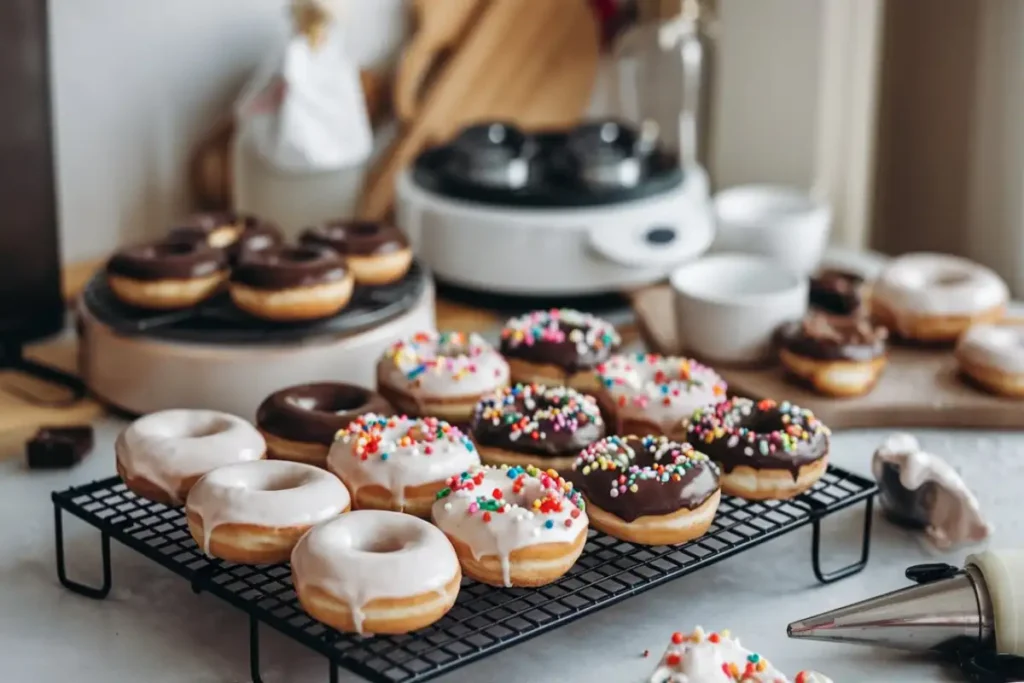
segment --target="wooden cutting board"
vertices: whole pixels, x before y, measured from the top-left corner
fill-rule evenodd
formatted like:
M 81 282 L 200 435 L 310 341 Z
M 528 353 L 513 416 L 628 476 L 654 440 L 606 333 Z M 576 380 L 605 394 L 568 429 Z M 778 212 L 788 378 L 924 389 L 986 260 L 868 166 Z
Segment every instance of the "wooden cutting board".
M 888 367 L 873 391 L 866 396 L 844 399 L 823 397 L 788 381 L 781 367 L 777 366 L 761 369 L 733 369 L 716 366 L 732 392 L 754 398 L 786 399 L 811 410 L 833 429 L 880 427 L 908 428 L 915 427 L 960 428 L 1024 428 L 1024 402 L 996 397 L 965 383 L 959 376 L 955 359 L 950 351 L 893 346 L 890 350 Z M 667 354 L 684 354 L 677 339 L 671 289 L 667 285 L 637 291 L 631 296 L 641 333 L 652 351 Z
M 589 104 L 597 73 L 600 47 L 597 22 L 588 0 L 458 0 L 452 3 L 424 0 L 416 3 L 425 37 L 414 36 L 397 76 L 394 98 L 400 118 L 409 118 L 398 137 L 368 179 L 360 212 L 365 219 L 384 219 L 392 208 L 396 176 L 426 147 L 446 141 L 466 125 L 487 120 L 509 121 L 529 129 L 567 126 L 579 120 Z

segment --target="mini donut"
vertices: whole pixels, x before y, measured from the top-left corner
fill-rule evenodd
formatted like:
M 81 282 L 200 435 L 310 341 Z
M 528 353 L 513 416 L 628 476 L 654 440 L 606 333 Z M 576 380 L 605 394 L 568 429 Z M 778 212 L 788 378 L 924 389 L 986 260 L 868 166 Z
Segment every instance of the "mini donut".
M 397 511 L 428 518 L 437 492 L 443 488 L 450 477 L 480 462 L 475 446 L 461 431 L 446 422 L 433 418 L 387 417 L 368 413 L 355 419 L 338 436 L 328 455 L 327 467 L 344 482 L 351 492 L 357 509 L 381 509 Z
M 313 618 L 339 631 L 363 634 L 403 634 L 428 626 L 446 614 L 457 598 L 461 580 L 459 561 L 451 545 L 442 532 L 424 520 L 390 511 L 365 510 L 349 512 L 314 527 L 298 541 L 291 555 L 292 580 L 300 605 Z
M 156 310 L 171 310 L 191 307 L 208 298 L 219 290 L 230 274 L 224 253 L 201 244 L 157 242 L 123 249 L 115 253 L 106 264 L 106 280 L 113 294 L 125 304 L 138 308 Z
M 695 450 L 690 444 L 673 442 L 662 436 L 611 436 L 587 447 L 574 463 L 571 478 L 585 497 L 591 526 L 618 539 L 646 545 L 671 545 L 683 543 L 704 536 L 711 524 L 719 504 L 721 492 L 718 467 L 705 455 Z
M 995 321 L 1003 317 L 1009 297 L 1008 286 L 994 271 L 963 258 L 942 254 L 916 253 L 894 259 L 882 272 L 873 286 L 871 313 L 879 322 L 904 339 L 926 342 L 953 342 L 973 324 Z
M 621 339 L 611 324 L 595 316 L 572 309 L 554 309 L 547 311 L 536 311 L 508 320 L 501 332 L 500 350 L 510 365 L 512 382 L 552 386 L 566 385 L 585 392 L 596 393 L 601 388 L 594 371 L 597 366 L 606 361 L 621 343 Z
M 603 407 L 615 420 L 616 434 L 658 434 L 684 441 L 683 420 L 691 415 L 695 409 L 722 401 L 726 396 L 726 384 L 714 370 L 692 359 L 651 354 L 615 355 L 609 361 L 598 366 L 597 371 L 602 387 L 600 398 Z
M 688 441 L 722 467 L 721 482 L 723 493 L 750 500 L 788 499 L 810 489 L 826 471 L 830 444 L 830 430 L 809 411 L 785 401 L 781 403 L 768 399 L 756 402 L 739 397 L 695 411 L 687 427 Z
M 710 633 L 698 626 L 690 633 L 676 632 L 672 634 L 669 644 L 656 669 L 649 679 L 650 683 L 790 683 L 790 679 L 771 664 L 767 658 L 742 646 L 738 638 L 733 637 L 728 629 Z M 833 683 L 827 678 L 814 672 L 804 671 L 796 675 L 793 683 Z
M 153 413 L 137 419 L 120 434 L 115 443 L 116 467 L 127 488 L 141 497 L 170 506 L 183 505 L 189 491 L 198 479 L 214 469 L 231 464 L 259 460 L 265 457 L 266 445 L 262 436 L 251 424 L 236 416 L 216 411 L 175 409 Z
M 349 303 L 354 289 L 354 280 L 342 257 L 329 249 L 305 246 L 297 247 L 269 247 L 264 250 L 243 252 L 231 278 L 230 285 L 231 297 L 237 307 L 258 318 L 278 322 L 291 322 L 321 319 L 335 315 Z
M 267 564 L 285 562 L 301 536 L 314 525 L 348 511 L 351 501 L 347 489 L 334 475 L 313 466 L 285 461 L 258 460 L 227 465 L 206 473 L 190 490 L 186 503 L 186 517 L 191 535 L 206 555 L 241 564 Z
M 193 214 L 171 228 L 168 234 L 168 240 L 179 242 L 201 242 L 213 248 L 224 250 L 232 264 L 236 262 L 245 251 L 257 251 L 283 244 L 283 238 L 279 229 L 273 224 L 251 215 L 228 212 L 206 212 Z
M 865 303 L 867 291 L 867 284 L 863 276 L 847 271 L 835 269 L 823 269 L 810 278 L 809 289 L 809 303 L 812 308 L 827 313 L 835 315 L 851 315 L 862 311 Z
M 543 472 L 532 466 L 525 467 L 475 467 L 450 479 L 446 488 L 439 492 L 432 511 L 434 522 L 448 537 L 454 547 L 465 575 L 488 585 L 510 587 L 537 587 L 553 582 L 568 571 L 582 552 L 587 538 L 588 520 L 583 499 L 573 486 L 553 471 Z
M 817 393 L 834 397 L 851 397 L 866 394 L 874 387 L 886 366 L 888 330 L 871 322 L 866 316 L 835 316 L 812 311 L 802 321 L 785 325 L 778 331 L 779 359 L 792 376 L 807 384 Z
M 423 416 L 430 415 L 461 425 L 467 425 L 473 417 L 477 403 L 485 396 L 509 385 L 509 367 L 503 357 L 479 335 L 456 332 L 420 332 L 409 339 L 396 342 L 384 353 L 377 366 L 378 391 L 399 411 L 411 415 Z
M 563 386 L 551 387 L 518 384 L 486 397 L 477 405 L 471 428 L 471 434 L 484 463 L 494 465 L 533 465 L 542 469 L 569 470 L 580 450 L 605 436 L 605 426 L 595 399 Z
M 412 264 L 413 254 L 405 235 L 392 223 L 361 221 L 334 221 L 304 230 L 299 239 L 302 244 L 329 247 L 344 256 L 358 284 L 370 286 L 390 284 L 399 280 L 407 273 Z
M 392 413 L 391 407 L 384 398 L 368 389 L 350 384 L 331 382 L 321 382 L 290 387 L 277 391 L 265 399 L 257 409 L 256 426 L 267 441 L 268 458 L 295 461 L 325 467 L 328 453 L 338 433 L 360 415 L 371 413 L 387 415 Z
M 1024 398 L 1024 323 L 1010 324 L 981 324 L 973 326 L 960 338 L 955 352 L 961 371 L 982 387 L 995 394 L 1015 398 Z

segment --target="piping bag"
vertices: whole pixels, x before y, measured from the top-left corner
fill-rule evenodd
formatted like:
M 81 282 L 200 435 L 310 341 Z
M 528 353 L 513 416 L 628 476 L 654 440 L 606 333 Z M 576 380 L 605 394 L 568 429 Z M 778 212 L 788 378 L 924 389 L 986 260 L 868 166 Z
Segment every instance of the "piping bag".
M 1024 549 L 981 552 L 967 557 L 963 569 L 946 564 L 926 564 L 910 567 L 905 574 L 915 585 L 792 623 L 787 628 L 791 638 L 874 645 L 920 652 L 932 651 L 947 656 L 959 664 L 970 681 L 978 683 L 1006 683 L 1024 681 L 1024 553 Z

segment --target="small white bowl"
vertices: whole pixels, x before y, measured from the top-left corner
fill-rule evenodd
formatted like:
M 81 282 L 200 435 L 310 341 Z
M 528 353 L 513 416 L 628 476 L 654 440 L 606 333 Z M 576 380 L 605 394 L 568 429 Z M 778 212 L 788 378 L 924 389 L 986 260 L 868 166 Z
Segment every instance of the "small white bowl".
M 773 335 L 782 324 L 802 318 L 808 309 L 808 277 L 787 270 L 768 257 L 731 253 L 712 255 L 680 267 L 671 274 L 670 281 L 674 297 L 677 336 L 686 350 L 700 359 L 725 364 L 751 364 L 762 363 L 772 358 Z
M 712 248 L 713 252 L 736 252 L 768 256 L 781 265 L 801 274 L 810 274 L 818 268 L 827 244 L 832 222 L 832 213 L 829 206 L 814 199 L 807 193 L 795 188 L 767 185 L 747 185 L 728 189 L 717 194 L 713 199 L 716 222 L 716 237 Z

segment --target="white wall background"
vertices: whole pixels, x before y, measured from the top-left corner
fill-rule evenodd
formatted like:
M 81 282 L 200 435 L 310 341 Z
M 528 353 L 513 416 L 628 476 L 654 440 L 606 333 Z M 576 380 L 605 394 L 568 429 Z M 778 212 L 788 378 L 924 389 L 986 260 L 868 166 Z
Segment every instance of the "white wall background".
M 287 31 L 285 0 L 51 0 L 51 14 L 60 201 L 65 262 L 102 257 L 116 245 L 158 234 L 169 221 L 187 210 L 186 164 L 193 145 L 225 110 L 249 73 Z M 753 180 L 810 185 L 813 172 L 817 105 L 820 3 L 846 0 L 720 0 L 720 61 L 713 163 L 720 186 Z M 364 64 L 387 59 L 407 28 L 403 0 L 359 0 L 346 3 L 352 19 L 349 38 Z

